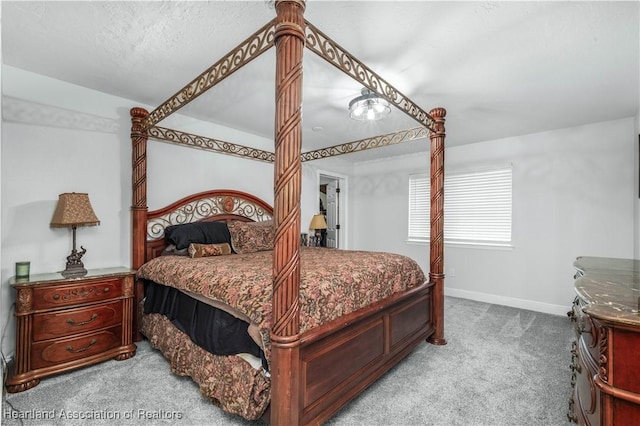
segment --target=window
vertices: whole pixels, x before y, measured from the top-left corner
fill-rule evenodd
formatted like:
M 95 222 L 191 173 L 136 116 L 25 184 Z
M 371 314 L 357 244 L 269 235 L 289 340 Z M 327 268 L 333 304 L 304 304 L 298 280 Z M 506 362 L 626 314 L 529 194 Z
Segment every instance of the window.
M 445 194 L 444 207 L 444 233 L 445 243 L 453 243 L 506 246 L 511 245 L 512 193 L 512 167 L 508 166 L 499 168 L 457 173 L 446 173 L 444 185 Z M 409 241 L 428 241 L 430 229 L 429 219 L 430 205 L 430 187 L 429 176 L 425 174 L 410 175 L 409 184 Z

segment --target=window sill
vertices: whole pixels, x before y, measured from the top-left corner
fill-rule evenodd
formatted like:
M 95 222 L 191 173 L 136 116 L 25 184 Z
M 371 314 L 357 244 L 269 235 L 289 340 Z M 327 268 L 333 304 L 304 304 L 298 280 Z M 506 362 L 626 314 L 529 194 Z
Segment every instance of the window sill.
M 513 250 L 514 248 L 513 244 L 489 243 L 465 242 L 453 242 L 445 240 L 445 246 L 460 248 L 484 249 L 495 250 Z M 405 241 L 407 244 L 428 246 L 430 244 L 430 240 L 414 240 L 410 239 Z

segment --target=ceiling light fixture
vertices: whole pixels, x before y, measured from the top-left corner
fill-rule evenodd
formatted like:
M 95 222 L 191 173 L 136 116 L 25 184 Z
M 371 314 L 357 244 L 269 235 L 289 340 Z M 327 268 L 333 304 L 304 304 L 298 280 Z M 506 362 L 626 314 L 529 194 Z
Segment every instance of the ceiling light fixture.
M 391 112 L 391 110 L 389 102 L 381 97 L 376 93 L 365 87 L 361 91 L 361 95 L 355 98 L 349 102 L 350 117 L 353 119 L 363 121 L 373 121 L 380 120 Z

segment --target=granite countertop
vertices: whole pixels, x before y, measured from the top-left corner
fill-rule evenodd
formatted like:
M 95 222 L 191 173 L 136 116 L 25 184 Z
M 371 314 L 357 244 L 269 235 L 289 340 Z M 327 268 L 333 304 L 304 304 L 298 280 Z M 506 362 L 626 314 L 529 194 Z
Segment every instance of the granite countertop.
M 583 275 L 575 280 L 575 289 L 580 298 L 588 305 L 583 310 L 590 316 L 615 323 L 622 323 L 640 326 L 640 259 L 603 258 L 599 257 L 578 257 L 573 264 Z
M 43 284 L 58 282 L 73 282 L 74 280 L 107 277 L 112 275 L 131 274 L 135 273 L 136 271 L 127 267 L 111 267 L 113 268 L 89 269 L 86 274 L 77 276 L 65 277 L 60 272 L 56 272 L 39 274 L 34 274 L 24 278 L 12 277 L 8 280 L 10 285 L 23 286 Z

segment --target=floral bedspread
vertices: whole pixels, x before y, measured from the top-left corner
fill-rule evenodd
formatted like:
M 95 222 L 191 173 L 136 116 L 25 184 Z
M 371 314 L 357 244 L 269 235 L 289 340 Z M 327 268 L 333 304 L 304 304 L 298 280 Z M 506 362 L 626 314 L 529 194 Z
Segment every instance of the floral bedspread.
M 423 284 L 426 279 L 424 273 L 415 261 L 405 256 L 381 252 L 359 251 L 306 247 L 301 247 L 300 256 L 301 281 L 300 286 L 300 329 L 301 333 L 378 301 L 398 292 Z M 272 250 L 252 253 L 198 258 L 183 256 L 160 256 L 144 264 L 138 271 L 138 277 L 151 280 L 164 285 L 191 291 L 227 304 L 245 314 L 260 327 L 267 359 L 270 360 L 270 346 L 268 340 L 272 319 L 271 299 L 272 295 Z

